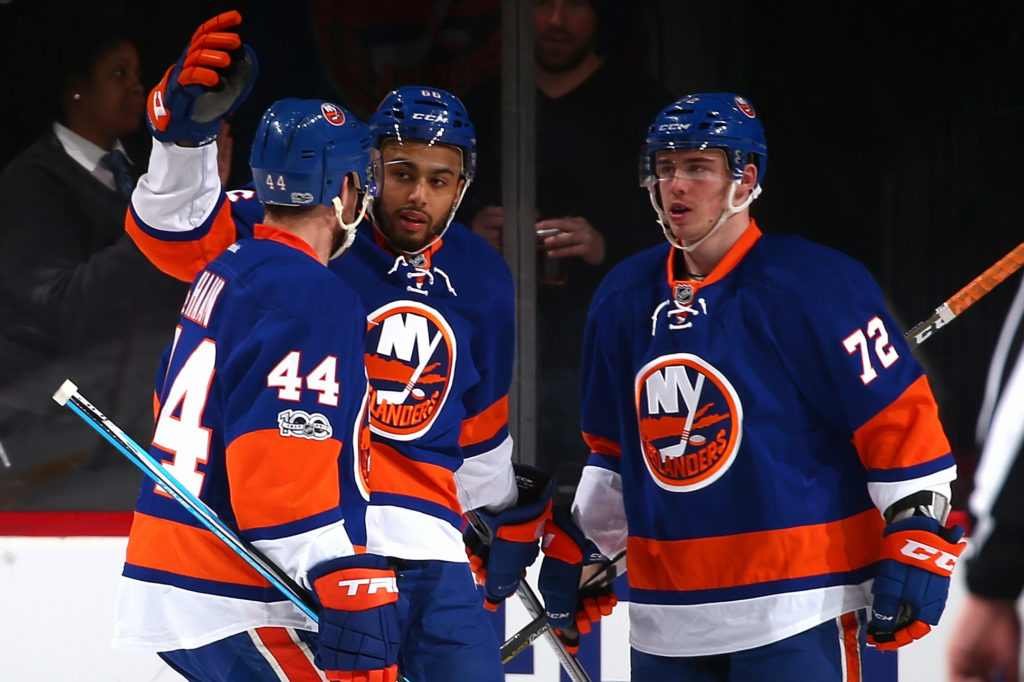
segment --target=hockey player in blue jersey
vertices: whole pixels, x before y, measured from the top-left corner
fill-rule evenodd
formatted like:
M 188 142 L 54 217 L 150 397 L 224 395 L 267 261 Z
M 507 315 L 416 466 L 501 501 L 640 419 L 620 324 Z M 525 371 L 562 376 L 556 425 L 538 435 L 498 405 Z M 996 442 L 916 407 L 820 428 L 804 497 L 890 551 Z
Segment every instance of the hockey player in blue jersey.
M 630 592 L 631 678 L 711 682 L 807 680 L 834 682 L 863 680 L 858 636 L 867 606 L 867 643 L 892 650 L 926 634 L 944 609 L 950 573 L 962 549 L 962 528 L 945 529 L 955 465 L 928 382 L 867 270 L 846 256 L 793 235 L 763 235 L 748 213 L 766 175 L 767 149 L 761 122 L 748 99 L 728 92 L 685 96 L 663 109 L 650 127 L 642 152 L 641 176 L 669 244 L 629 257 L 606 277 L 592 299 L 585 333 L 582 427 L 591 452 L 568 518 L 553 523 L 539 582 L 551 623 L 558 628 L 570 625 L 576 605 L 581 543 L 588 537 L 608 557 L 625 548 Z
M 514 474 L 508 423 L 508 397 L 514 353 L 514 287 L 507 264 L 486 242 L 452 219 L 475 169 L 475 132 L 461 101 L 449 93 L 429 87 L 405 86 L 388 93 L 369 122 L 373 147 L 379 152 L 382 168 L 369 219 L 360 223 L 347 257 L 330 261 L 329 268 L 356 291 L 368 313 L 365 359 L 370 388 L 368 406 L 371 432 L 366 552 L 387 557 L 397 570 L 401 673 L 414 682 L 461 680 L 496 682 L 504 679 L 496 637 L 473 580 L 463 541 L 464 510 L 478 510 L 497 538 L 488 559 L 485 595 L 493 604 L 513 593 L 523 569 L 537 554 L 537 537 L 550 497 L 542 476 Z M 252 190 L 225 192 L 210 165 L 216 163 L 216 146 L 210 138 L 190 149 L 153 125 L 155 138 L 148 172 L 141 180 L 127 218 L 127 229 L 145 255 L 167 273 L 189 279 L 262 218 L 262 209 Z M 253 174 L 258 191 L 288 191 L 274 174 Z M 171 121 L 189 129 L 197 124 L 188 106 L 169 109 Z M 195 89 L 196 100 L 219 90 L 211 83 Z M 216 70 L 230 81 L 230 55 Z M 167 93 L 153 91 L 150 100 L 169 101 Z M 537 494 L 520 496 L 518 483 Z M 202 119 L 211 116 L 211 107 L 202 107 Z M 322 150 L 295 150 L 301 155 Z
M 256 131 L 250 162 L 255 174 L 274 178 L 274 184 L 255 188 L 266 217 L 254 227 L 254 238 L 239 240 L 202 270 L 192 284 L 156 385 L 157 418 L 150 452 L 175 477 L 297 583 L 313 593 L 320 607 L 319 626 L 271 587 L 150 480 L 142 486 L 129 539 L 118 600 L 115 644 L 153 650 L 188 680 L 319 680 L 318 666 L 330 680 L 397 680 L 398 635 L 396 575 L 384 556 L 355 552 L 363 544 L 368 462 L 368 387 L 363 359 L 366 311 L 354 290 L 326 268 L 329 259 L 346 251 L 355 236 L 359 195 L 375 191 L 369 129 L 341 107 L 325 101 L 280 100 L 267 110 Z M 316 150 L 301 156 L 294 149 Z

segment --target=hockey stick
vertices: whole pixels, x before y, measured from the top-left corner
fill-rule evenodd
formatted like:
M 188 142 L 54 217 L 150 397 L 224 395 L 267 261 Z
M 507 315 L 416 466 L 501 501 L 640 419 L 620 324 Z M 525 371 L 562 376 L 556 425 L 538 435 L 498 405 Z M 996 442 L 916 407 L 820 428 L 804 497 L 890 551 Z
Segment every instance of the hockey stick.
M 546 615 L 543 613 L 537 617 L 505 641 L 501 647 L 502 662 L 506 663 L 524 650 L 538 638 L 550 629 L 550 625 L 547 620 Z M 617 576 L 625 573 L 625 550 L 617 554 L 615 558 L 602 563 L 596 572 L 587 577 L 580 585 L 581 590 L 593 587 L 599 587 L 610 585 Z
M 1024 243 L 1021 243 L 965 286 L 936 309 L 933 315 L 910 330 L 905 335 L 911 346 L 915 347 L 931 336 L 936 331 L 947 324 L 988 293 L 1024 265 Z
M 567 648 L 564 642 L 548 627 L 532 638 L 535 639 L 542 634 L 546 635 L 562 667 L 573 682 L 592 682 L 589 675 L 576 658 Z M 544 607 L 524 577 L 519 582 L 516 592 L 533 621 L 546 619 Z M 474 510 L 465 511 L 465 516 L 482 541 L 489 544 L 491 540 L 489 528 L 479 517 Z
M 235 534 L 217 515 L 212 509 L 186 489 L 160 463 L 109 420 L 104 414 L 78 393 L 77 386 L 67 379 L 54 394 L 53 399 L 60 405 L 68 407 L 85 421 L 147 475 L 155 481 L 201 523 L 266 579 L 313 621 L 318 623 L 317 607 L 308 593 L 258 551 Z
M 78 393 L 77 386 L 67 379 L 54 394 L 53 399 L 60 405 L 67 406 L 146 474 L 156 482 L 199 521 L 299 608 L 313 621 L 319 625 L 317 606 L 309 594 L 256 549 L 237 536 L 217 515 L 212 509 L 186 489 L 153 457 L 113 423 L 98 409 Z M 399 674 L 399 682 L 410 682 L 407 678 Z

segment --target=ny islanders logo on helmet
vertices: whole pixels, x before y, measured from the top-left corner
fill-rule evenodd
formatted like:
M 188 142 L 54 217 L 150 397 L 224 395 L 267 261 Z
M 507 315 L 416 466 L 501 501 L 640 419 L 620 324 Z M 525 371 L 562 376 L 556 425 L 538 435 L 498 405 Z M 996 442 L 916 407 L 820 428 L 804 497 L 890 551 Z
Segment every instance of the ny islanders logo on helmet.
M 658 486 L 669 491 L 688 492 L 708 486 L 724 474 L 732 465 L 741 442 L 742 407 L 734 388 L 718 370 L 696 356 L 689 354 L 674 354 L 656 358 L 642 368 L 636 376 L 636 403 L 642 451 L 647 469 Z
M 321 105 L 321 111 L 328 122 L 336 126 L 344 125 L 346 118 L 344 110 L 339 106 L 329 102 L 323 102 Z
M 397 440 L 412 440 L 426 432 L 435 421 L 450 391 L 455 367 L 456 339 L 448 323 L 436 310 L 413 301 L 396 301 L 380 308 L 369 315 L 370 327 L 367 334 L 366 366 L 371 388 L 370 411 L 370 428 L 376 432 Z

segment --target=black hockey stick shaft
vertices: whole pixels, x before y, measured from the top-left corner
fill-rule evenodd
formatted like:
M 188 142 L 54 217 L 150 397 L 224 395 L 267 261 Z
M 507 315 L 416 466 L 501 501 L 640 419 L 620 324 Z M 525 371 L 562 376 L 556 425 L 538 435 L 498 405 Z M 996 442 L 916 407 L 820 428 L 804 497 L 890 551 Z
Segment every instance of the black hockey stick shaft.
M 550 631 L 550 627 L 545 614 L 543 612 L 506 640 L 501 647 L 502 662 L 506 663 L 524 650 L 539 637 Z M 617 576 L 625 573 L 625 551 L 623 550 L 613 558 L 601 564 L 600 568 L 581 583 L 580 590 L 594 587 L 610 585 Z
M 1021 243 L 939 306 L 931 316 L 918 324 L 905 334 L 912 348 L 917 346 L 984 296 L 1024 265 L 1024 243 Z
M 562 667 L 573 682 L 592 682 L 591 678 L 575 656 L 568 650 L 564 642 L 552 630 L 548 629 L 536 635 L 546 634 Z M 543 605 L 524 577 L 519 582 L 516 593 L 532 619 L 545 619 L 545 613 Z M 489 544 L 491 540 L 489 529 L 474 511 L 465 511 L 465 516 L 483 542 Z

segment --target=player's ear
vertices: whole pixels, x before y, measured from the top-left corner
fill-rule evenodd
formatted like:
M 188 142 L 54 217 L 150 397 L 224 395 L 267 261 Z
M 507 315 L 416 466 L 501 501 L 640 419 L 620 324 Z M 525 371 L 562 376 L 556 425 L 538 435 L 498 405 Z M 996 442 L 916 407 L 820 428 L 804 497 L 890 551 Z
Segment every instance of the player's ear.
M 339 193 L 343 206 L 343 211 L 342 215 L 345 223 L 350 224 L 354 221 L 358 204 L 358 195 L 353 178 L 353 173 L 344 175 Z
M 736 192 L 735 201 L 743 201 L 747 199 L 757 186 L 759 171 L 756 165 L 752 163 L 747 163 L 744 167 L 743 173 L 739 181 L 739 185 Z
M 745 165 L 740 184 L 744 188 L 751 192 L 756 185 L 757 185 L 759 172 L 757 166 L 751 162 Z

